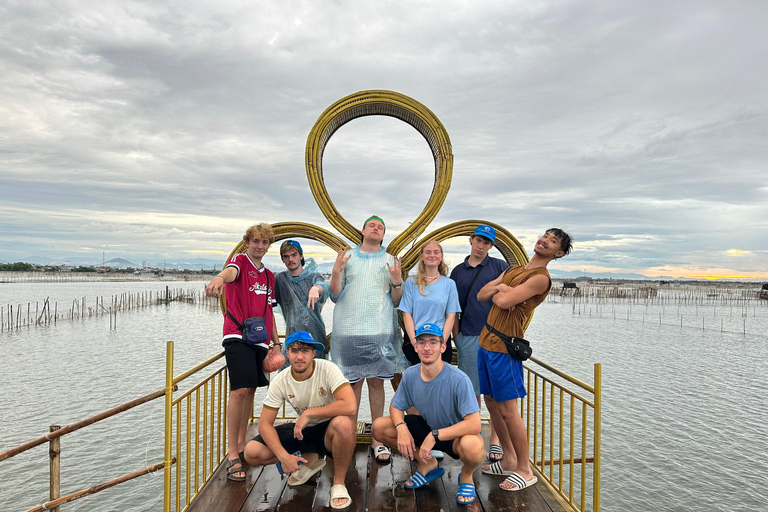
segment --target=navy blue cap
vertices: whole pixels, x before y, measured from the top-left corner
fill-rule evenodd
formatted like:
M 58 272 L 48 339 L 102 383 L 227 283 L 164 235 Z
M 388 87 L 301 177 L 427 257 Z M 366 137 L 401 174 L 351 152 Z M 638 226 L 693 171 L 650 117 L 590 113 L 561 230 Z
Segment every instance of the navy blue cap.
M 478 226 L 475 230 L 473 234 L 476 235 L 482 236 L 489 239 L 492 242 L 494 242 L 496 237 L 496 231 L 493 227 L 489 225 L 484 224 Z
M 301 246 L 298 241 L 292 240 L 286 240 L 281 244 L 280 249 L 280 255 L 283 256 L 283 250 L 288 247 L 292 246 L 296 248 L 302 257 L 301 260 L 301 265 L 304 266 L 305 264 L 305 260 L 303 256 L 303 250 Z
M 307 331 L 298 331 L 289 335 L 286 339 L 285 343 L 286 349 L 291 343 L 295 342 L 299 342 L 308 344 L 313 345 L 315 349 L 321 351 L 325 350 L 325 346 L 321 343 L 314 340 L 313 336 Z
M 414 335 L 418 338 L 418 337 L 424 334 L 429 334 L 437 336 L 441 338 L 443 337 L 443 333 L 441 328 L 437 325 L 432 323 L 426 323 L 417 328 Z

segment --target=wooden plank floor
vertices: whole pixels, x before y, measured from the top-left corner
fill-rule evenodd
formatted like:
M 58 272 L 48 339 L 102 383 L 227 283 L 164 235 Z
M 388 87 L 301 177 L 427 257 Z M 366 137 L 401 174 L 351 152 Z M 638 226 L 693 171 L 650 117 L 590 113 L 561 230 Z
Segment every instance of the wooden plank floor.
M 447 471 L 444 477 L 418 490 L 406 490 L 402 485 L 416 469 L 416 464 L 395 453 L 391 464 L 378 464 L 372 456 L 368 445 L 357 445 L 346 479 L 347 488 L 353 501 L 349 511 L 368 511 L 373 512 L 397 510 L 406 512 L 457 511 L 501 511 L 560 512 L 565 510 L 553 489 L 540 478 L 536 485 L 518 492 L 509 492 L 498 489 L 501 477 L 485 475 L 478 469 L 474 477 L 479 500 L 470 505 L 458 505 L 456 499 L 461 463 L 446 456 L 439 464 Z M 221 465 L 189 509 L 193 512 L 209 512 L 293 511 L 302 512 L 332 511 L 329 500 L 333 471 L 333 459 L 329 459 L 321 475 L 298 487 L 287 487 L 287 477 L 281 477 L 274 465 L 246 468 L 247 478 L 245 482 L 231 482 L 227 480 L 225 466 Z M 487 443 L 489 426 L 484 424 L 483 433 Z M 256 435 L 256 424 L 250 426 L 252 435 Z

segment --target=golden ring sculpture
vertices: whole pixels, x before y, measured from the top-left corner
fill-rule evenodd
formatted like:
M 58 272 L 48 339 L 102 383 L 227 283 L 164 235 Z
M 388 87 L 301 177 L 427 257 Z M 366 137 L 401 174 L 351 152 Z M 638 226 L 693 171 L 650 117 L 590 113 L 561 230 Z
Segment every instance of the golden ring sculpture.
M 413 244 L 400 260 L 404 279 L 418 262 L 422 246 L 429 240 L 443 241 L 458 236 L 471 236 L 478 225 L 487 224 L 495 228 L 498 234 L 494 244 L 508 264 L 525 265 L 529 260 L 526 252 L 518 240 L 502 226 L 486 220 L 465 220 L 452 223 L 437 229 L 416 241 L 434 219 L 445 201 L 451 184 L 453 165 L 452 145 L 446 129 L 434 113 L 423 104 L 403 94 L 385 90 L 369 90 L 358 92 L 342 98 L 331 105 L 319 116 L 307 138 L 305 160 L 306 172 L 310 188 L 318 206 L 329 223 L 351 243 L 348 243 L 326 229 L 306 223 L 292 222 L 271 223 L 276 241 L 292 238 L 307 238 L 322 243 L 335 251 L 346 245 L 358 245 L 362 240 L 362 232 L 343 217 L 331 200 L 324 182 L 322 161 L 325 149 L 333 134 L 343 125 L 357 118 L 374 115 L 390 116 L 406 122 L 418 131 L 426 140 L 432 153 L 435 165 L 435 180 L 431 194 L 423 210 L 411 224 L 387 245 L 387 252 L 396 257 L 408 245 Z M 241 240 L 231 252 L 227 260 L 237 253 L 245 252 L 245 245 Z M 220 298 L 222 312 L 227 311 L 223 293 Z

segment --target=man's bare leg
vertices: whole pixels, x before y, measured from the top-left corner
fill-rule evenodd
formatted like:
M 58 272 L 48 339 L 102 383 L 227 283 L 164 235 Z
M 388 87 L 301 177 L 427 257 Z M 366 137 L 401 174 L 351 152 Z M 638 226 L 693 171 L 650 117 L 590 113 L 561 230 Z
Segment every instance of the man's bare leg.
M 459 483 L 474 483 L 473 478 L 473 473 L 482 463 L 485 457 L 485 452 L 484 441 L 480 435 L 465 435 L 453 442 L 453 449 L 459 456 L 459 458 L 463 464 Z M 456 496 L 462 502 L 468 502 L 473 500 L 473 497 Z
M 337 416 L 332 419 L 326 432 L 325 441 L 326 449 L 329 449 L 333 455 L 334 467 L 333 485 L 341 484 L 345 486 L 345 478 L 353 456 L 356 440 L 356 426 L 349 416 Z M 333 505 L 340 506 L 344 506 L 348 498 L 336 498 Z
M 501 446 L 500 442 L 499 437 L 496 430 L 496 426 L 491 420 L 491 430 L 489 440 L 489 445 L 497 445 Z M 481 407 L 481 395 L 477 395 L 478 406 Z M 490 458 L 491 462 L 495 462 L 495 459 L 491 459 Z M 486 408 L 487 406 L 487 400 L 486 402 Z
M 357 408 L 356 412 L 352 419 L 355 424 L 357 423 L 357 418 L 359 414 L 360 403 L 361 403 L 362 386 L 365 380 L 366 379 L 361 379 L 356 382 L 351 384 L 351 386 L 354 392 L 356 400 Z
M 227 455 L 228 460 L 239 460 L 239 452 L 245 448 L 245 438 L 249 416 L 253 406 L 253 400 L 255 388 L 240 388 L 230 392 L 227 411 L 228 454 Z M 233 473 L 234 478 L 239 478 L 245 475 L 245 471 Z
M 382 417 L 384 412 L 385 396 L 383 380 L 376 378 L 368 378 L 367 380 L 369 396 L 369 402 L 371 413 L 372 422 L 381 417 Z M 373 440 L 371 445 L 374 450 L 382 444 L 374 440 Z
M 529 448 L 525 424 L 517 409 L 517 401 L 516 399 L 499 402 L 495 402 L 495 406 L 497 413 L 501 418 L 506 426 L 516 457 L 514 464 L 507 462 L 506 457 L 501 463 L 503 468 L 509 470 L 513 470 L 527 481 L 533 479 L 533 473 L 530 467 L 529 458 Z M 506 480 L 500 484 L 503 489 L 510 490 L 516 486 Z
M 533 473 L 530 467 L 529 456 L 529 446 L 527 436 L 526 427 L 517 408 L 517 400 L 510 400 L 496 403 L 509 433 L 517 458 L 515 471 L 527 481 L 533 479 Z M 505 481 L 501 486 L 505 489 L 513 489 L 514 485 Z
M 485 402 L 491 418 L 491 422 L 497 433 L 500 444 L 504 452 L 504 458 L 501 462 L 501 465 L 504 470 L 513 470 L 517 465 L 517 458 L 516 453 L 508 428 L 498 407 L 498 403 L 489 396 L 485 396 Z M 487 470 L 489 466 L 485 465 L 482 470 Z
M 372 427 L 372 435 L 378 442 L 387 446 L 393 449 L 397 449 L 397 431 L 390 417 L 386 416 L 375 420 Z M 424 475 L 438 466 L 437 458 L 431 457 L 428 459 L 422 459 L 419 454 L 418 446 L 414 452 L 414 458 L 418 464 L 417 469 Z M 477 436 L 479 438 L 480 452 L 484 458 L 484 446 L 481 438 Z M 482 463 L 482 457 L 476 467 Z

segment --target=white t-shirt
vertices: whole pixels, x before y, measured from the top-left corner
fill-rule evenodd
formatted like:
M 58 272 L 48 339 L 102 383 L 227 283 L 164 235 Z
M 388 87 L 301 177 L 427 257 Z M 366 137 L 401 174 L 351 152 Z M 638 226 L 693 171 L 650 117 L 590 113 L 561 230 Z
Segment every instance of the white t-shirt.
M 279 410 L 285 400 L 290 404 L 299 417 L 308 408 L 325 406 L 336 401 L 334 393 L 349 382 L 338 367 L 330 361 L 319 359 L 313 359 L 314 369 L 311 377 L 304 381 L 297 381 L 294 377 L 290 367 L 280 372 L 269 384 L 267 395 L 263 404 L 267 408 L 274 410 Z M 322 418 L 311 418 L 306 426 L 312 426 L 327 420 Z

